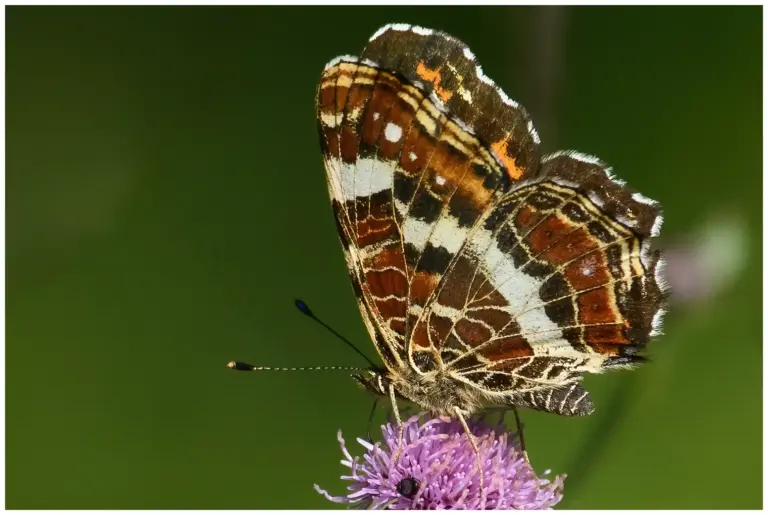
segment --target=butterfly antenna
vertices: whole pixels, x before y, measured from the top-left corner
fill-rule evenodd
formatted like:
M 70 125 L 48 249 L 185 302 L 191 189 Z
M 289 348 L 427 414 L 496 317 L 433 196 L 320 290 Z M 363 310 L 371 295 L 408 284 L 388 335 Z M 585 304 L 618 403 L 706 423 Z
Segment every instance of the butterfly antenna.
M 360 367 L 336 366 L 324 366 L 302 367 L 277 367 L 255 366 L 247 363 L 236 361 L 232 361 L 226 364 L 230 369 L 241 371 L 364 371 L 368 369 L 358 368 Z
M 376 369 L 380 368 L 373 363 L 369 358 L 358 349 L 355 345 L 317 317 L 307 305 L 301 299 L 296 299 L 295 302 L 296 307 L 304 314 L 321 325 L 345 343 L 368 362 L 372 368 Z

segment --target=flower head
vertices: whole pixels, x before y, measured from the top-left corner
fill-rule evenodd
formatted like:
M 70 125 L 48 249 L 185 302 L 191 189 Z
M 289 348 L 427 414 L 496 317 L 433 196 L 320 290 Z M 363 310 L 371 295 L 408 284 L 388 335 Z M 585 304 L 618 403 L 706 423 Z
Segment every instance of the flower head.
M 398 446 L 398 428 L 394 422 L 382 426 L 384 441 L 373 445 L 358 437 L 358 442 L 366 449 L 363 458 L 352 458 L 339 431 L 338 437 L 345 459 L 341 463 L 351 469 L 351 474 L 341 477 L 351 482 L 347 496 L 332 496 L 315 485 L 315 489 L 331 501 L 371 508 L 412 509 L 548 509 L 562 500 L 564 474 L 553 479 L 538 478 L 521 451 L 515 434 L 509 434 L 503 423 L 493 427 L 482 421 L 470 420 L 468 425 L 477 443 L 483 469 L 484 487 L 484 499 L 481 498 L 476 454 L 460 422 L 456 420 L 426 419 L 422 414 L 413 416 L 404 423 L 403 446 L 397 461 L 393 462 Z

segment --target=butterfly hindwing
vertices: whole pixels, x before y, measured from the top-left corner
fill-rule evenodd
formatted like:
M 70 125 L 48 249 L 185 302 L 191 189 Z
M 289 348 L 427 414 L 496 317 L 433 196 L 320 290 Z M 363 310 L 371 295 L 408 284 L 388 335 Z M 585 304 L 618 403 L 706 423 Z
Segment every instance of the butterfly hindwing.
M 523 392 L 574 383 L 586 372 L 600 372 L 604 367 L 630 364 L 661 323 L 663 282 L 659 267 L 659 255 L 649 250 L 650 238 L 657 233 L 661 218 L 657 204 L 626 189 L 622 183 L 615 180 L 605 166 L 594 158 L 576 153 L 561 153 L 545 158 L 539 178 L 507 193 L 473 230 L 469 241 L 440 286 L 436 302 L 426 310 L 428 323 L 441 337 L 441 361 L 452 375 L 495 396 L 512 396 Z M 576 184 L 575 177 L 584 179 Z

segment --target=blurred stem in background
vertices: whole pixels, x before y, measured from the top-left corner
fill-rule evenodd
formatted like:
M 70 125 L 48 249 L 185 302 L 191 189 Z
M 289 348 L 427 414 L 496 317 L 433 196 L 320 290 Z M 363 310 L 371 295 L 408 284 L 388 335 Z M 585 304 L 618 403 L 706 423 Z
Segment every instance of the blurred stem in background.
M 525 105 L 531 115 L 542 141 L 542 155 L 559 149 L 558 126 L 559 103 L 565 79 L 565 64 L 566 50 L 565 41 L 568 22 L 568 12 L 563 6 L 541 6 L 529 11 L 528 31 L 523 33 L 523 47 L 527 58 L 523 66 L 528 79 L 525 84 Z M 515 13 L 510 9 L 509 14 Z M 510 66 L 509 70 L 515 69 Z

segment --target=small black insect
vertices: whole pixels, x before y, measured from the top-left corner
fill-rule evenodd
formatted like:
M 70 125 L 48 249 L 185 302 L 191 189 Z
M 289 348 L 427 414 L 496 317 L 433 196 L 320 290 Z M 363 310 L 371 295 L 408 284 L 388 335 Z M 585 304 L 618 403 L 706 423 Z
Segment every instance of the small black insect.
M 419 481 L 412 477 L 406 477 L 399 481 L 396 487 L 397 493 L 407 498 L 412 499 L 416 494 L 419 489 L 420 485 Z

